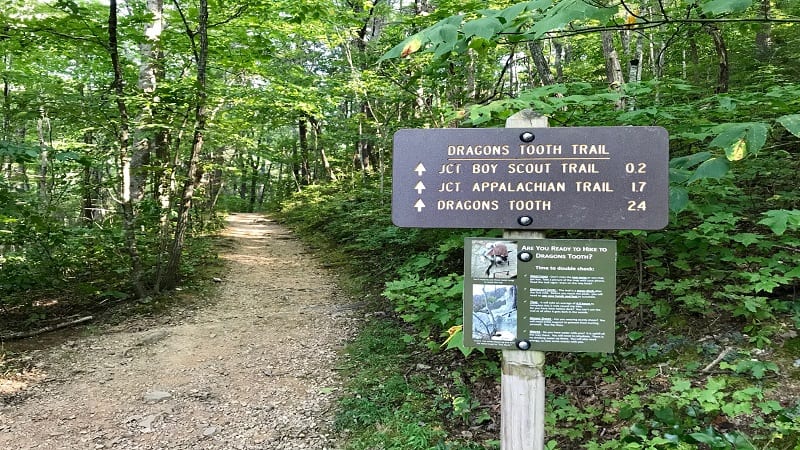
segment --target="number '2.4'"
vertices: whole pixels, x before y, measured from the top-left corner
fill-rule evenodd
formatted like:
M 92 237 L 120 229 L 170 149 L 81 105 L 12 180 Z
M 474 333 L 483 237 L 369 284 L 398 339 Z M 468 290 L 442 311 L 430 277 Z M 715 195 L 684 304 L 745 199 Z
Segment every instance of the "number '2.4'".
M 631 200 L 626 203 L 628 203 L 627 210 L 630 211 L 646 211 L 646 201 L 641 201 Z

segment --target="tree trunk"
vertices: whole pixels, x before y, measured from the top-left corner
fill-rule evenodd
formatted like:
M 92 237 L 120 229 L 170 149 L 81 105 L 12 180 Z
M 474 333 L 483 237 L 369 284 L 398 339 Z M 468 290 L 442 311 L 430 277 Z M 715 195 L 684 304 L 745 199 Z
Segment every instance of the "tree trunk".
M 81 217 L 82 221 L 85 226 L 91 226 L 94 222 L 94 216 L 93 212 L 95 208 L 94 200 L 91 184 L 92 186 L 92 167 L 88 164 L 83 165 L 82 191 L 83 195 L 82 196 Z
M 475 51 L 472 49 L 468 49 L 466 55 L 468 59 L 468 63 L 464 69 L 466 72 L 466 82 L 465 93 L 464 95 L 466 99 L 474 101 L 478 99 L 478 94 L 476 76 L 476 70 Z
M 246 187 L 247 185 L 246 178 L 248 171 L 248 167 L 246 163 L 245 156 L 241 152 L 237 151 L 235 158 L 236 164 L 239 168 L 241 174 L 241 178 L 237 189 L 235 189 L 240 199 L 244 200 L 246 197 Z
M 91 226 L 95 221 L 97 217 L 97 205 L 95 201 L 100 198 L 99 187 L 98 172 L 88 163 L 83 165 L 83 175 L 81 191 L 82 191 L 82 198 L 81 217 L 84 225 Z M 94 142 L 91 132 L 86 132 L 83 139 L 85 144 L 90 145 Z
M 282 180 L 283 182 L 284 163 L 280 161 L 279 165 L 277 179 L 277 185 L 276 189 L 280 190 L 279 191 L 277 197 L 280 198 L 283 194 L 284 190 Z
M 624 83 L 624 79 L 620 61 L 617 52 L 614 47 L 613 42 L 613 34 L 609 31 L 601 31 L 601 41 L 606 64 L 606 70 L 607 80 L 611 89 L 618 92 L 622 92 L 622 87 Z M 617 109 L 625 109 L 625 99 L 620 99 L 616 105 Z
M 561 84 L 564 80 L 563 75 L 563 66 L 565 62 L 568 63 L 569 61 L 569 46 L 565 46 L 561 40 L 557 39 L 552 39 L 551 42 L 553 47 L 553 51 L 555 56 L 554 61 L 554 66 L 556 70 L 556 76 L 555 81 Z
M 295 141 L 292 146 L 290 159 L 291 165 L 290 169 L 297 188 L 297 192 L 301 192 L 301 187 L 299 182 L 300 176 L 300 166 L 298 152 L 298 145 Z
M 133 133 L 133 150 L 131 160 L 131 188 L 133 201 L 138 202 L 144 197 L 146 174 L 142 167 L 150 164 L 151 152 L 154 146 L 155 135 L 147 129 L 154 121 L 155 92 L 157 87 L 159 68 L 161 60 L 160 41 L 163 28 L 163 0 L 146 0 L 147 12 L 152 16 L 152 22 L 146 25 L 144 32 L 145 40 L 140 44 L 139 51 L 141 61 L 137 86 L 141 93 L 144 100 L 142 109 L 136 121 L 137 126 Z
M 718 60 L 719 67 L 717 81 L 715 89 L 715 93 L 727 93 L 729 90 L 729 65 L 727 47 L 724 37 L 721 31 L 716 25 L 708 24 L 706 27 L 706 31 L 711 35 L 715 48 Z
M 336 181 L 337 177 L 333 171 L 329 160 L 325 152 L 324 147 L 320 146 L 319 142 L 320 136 L 322 132 L 321 128 L 321 124 L 314 117 L 309 117 L 310 124 L 311 122 L 314 139 L 314 146 L 319 152 L 321 161 L 327 175 L 328 179 L 332 181 Z
M 311 178 L 309 158 L 308 131 L 308 123 L 306 117 L 302 116 L 298 121 L 299 146 L 300 150 L 299 163 L 299 178 L 304 185 L 308 185 L 311 184 Z
M 254 212 L 255 208 L 256 198 L 256 188 L 259 176 L 259 171 L 261 163 L 261 158 L 257 155 L 253 161 L 251 156 L 250 171 L 249 196 L 248 208 L 248 212 Z
M 0 136 L 0 140 L 11 141 L 11 109 L 10 86 L 8 75 L 4 72 L 2 76 L 3 84 L 3 110 L 2 127 Z M 12 177 L 14 159 L 9 155 L 0 157 L 0 163 L 4 178 L 9 181 Z M 10 57 L 6 54 L 4 57 L 5 66 L 9 71 L 11 68 Z
M 509 56 L 508 66 L 509 80 L 509 88 L 508 92 L 511 97 L 517 97 L 519 92 L 519 87 L 518 66 L 516 58 L 516 53 L 513 48 Z
M 49 119 L 46 115 L 44 108 L 40 109 L 40 116 L 37 122 L 38 139 L 40 151 L 40 160 L 38 176 L 38 192 L 39 198 L 43 205 L 48 201 L 48 185 L 47 180 L 49 165 L 49 153 L 47 143 L 45 136 L 45 132 L 50 132 L 50 123 Z
M 555 81 L 552 75 L 548 61 L 543 52 L 543 49 L 540 41 L 534 40 L 536 41 L 530 41 L 528 47 L 532 59 L 542 85 L 551 85 L 555 83 Z
M 142 281 L 142 265 L 136 242 L 135 229 L 135 217 L 131 194 L 130 161 L 129 148 L 130 144 L 129 123 L 129 117 L 126 105 L 124 101 L 124 85 L 118 49 L 117 36 L 117 0 L 110 0 L 108 26 L 109 49 L 114 75 L 114 91 L 119 114 L 119 142 L 120 148 L 119 152 L 123 179 L 121 189 L 120 207 L 123 215 L 123 227 L 124 237 L 131 262 L 131 282 L 137 298 L 145 297 L 145 291 Z
M 694 32 L 691 32 L 688 37 L 688 55 L 687 59 L 689 63 L 689 70 L 687 76 L 687 80 L 695 81 L 696 82 L 701 79 L 701 74 L 706 71 L 701 69 L 699 59 L 699 50 L 697 40 Z
M 222 167 L 224 167 L 225 162 L 224 155 L 224 148 L 220 148 L 216 154 L 211 153 L 210 158 L 213 168 L 209 176 L 208 185 L 209 194 L 206 202 L 205 209 L 213 214 L 219 197 L 224 185 L 224 181 Z
M 644 37 L 643 33 L 638 33 L 635 42 L 635 46 L 633 54 L 629 60 L 629 72 L 628 83 L 641 82 L 643 51 L 643 45 Z
M 272 163 L 269 163 L 265 169 L 265 179 L 260 193 L 258 202 L 259 206 L 263 206 L 266 194 L 270 192 L 271 184 L 271 173 Z
M 758 27 L 755 38 L 756 48 L 756 57 L 761 61 L 766 61 L 772 56 L 774 48 L 773 49 L 772 28 L 771 23 L 765 22 Z M 764 19 L 769 19 L 771 7 L 771 0 L 761 0 L 761 11 Z
M 373 152 L 374 146 L 371 139 L 365 131 L 365 124 L 369 119 L 370 122 L 374 120 L 374 116 L 368 103 L 365 100 L 361 105 L 361 112 L 358 124 L 358 140 L 356 144 L 357 152 L 356 156 L 361 170 L 363 174 L 371 174 L 375 165 L 375 156 Z
M 615 52 L 613 44 L 613 36 L 611 31 L 601 31 L 601 41 L 603 53 L 605 61 L 606 77 L 608 83 L 610 84 L 614 82 L 615 78 L 614 64 L 611 58 L 612 52 Z
M 197 73 L 196 80 L 196 96 L 194 132 L 187 174 L 180 201 L 175 229 L 175 233 L 169 255 L 169 260 L 164 273 L 163 288 L 171 289 L 177 286 L 182 252 L 188 227 L 189 216 L 199 171 L 200 155 L 203 147 L 207 116 L 207 94 L 206 89 L 207 83 L 208 31 L 208 0 L 199 0 L 198 20 L 197 29 L 193 32 L 184 18 L 184 22 L 194 53 Z M 195 41 L 195 37 L 199 38 L 199 44 Z M 175 7 L 180 8 L 176 0 Z
M 11 141 L 11 86 L 8 80 L 8 75 L 3 72 L 3 120 L 2 129 L 0 129 L 0 140 L 7 141 Z M 3 172 L 3 177 L 7 180 L 11 179 L 11 175 L 14 171 L 14 160 L 9 156 L 0 156 L 0 168 Z M 10 57 L 6 55 L 3 58 L 7 70 L 11 69 Z
M 0 140 L 11 141 L 11 108 L 10 85 L 8 77 L 5 72 L 2 77 L 3 83 L 3 111 L 2 128 L 0 136 Z M 5 56 L 7 70 L 11 69 L 11 65 L 8 61 L 9 57 Z
M 642 70 L 643 46 L 644 34 L 640 32 L 636 33 L 635 46 L 633 54 L 629 59 L 629 70 L 628 83 L 637 83 L 641 81 Z M 631 96 L 627 98 L 628 103 L 627 106 L 630 111 L 635 109 L 636 100 L 635 97 Z
M 171 219 L 173 195 L 177 189 L 177 170 L 179 166 L 181 142 L 190 117 L 191 109 L 187 107 L 174 143 L 171 143 L 171 134 L 167 133 L 163 147 L 156 145 L 156 154 L 160 155 L 159 151 L 165 151 L 159 158 L 162 162 L 162 172 L 159 176 L 161 182 L 158 191 L 158 198 L 160 211 L 159 220 L 159 248 L 157 260 L 157 273 L 154 284 L 155 293 L 161 292 L 166 270 L 164 260 L 169 261 L 170 234 L 172 229 L 172 223 Z M 170 162 L 169 153 L 170 143 L 174 151 Z

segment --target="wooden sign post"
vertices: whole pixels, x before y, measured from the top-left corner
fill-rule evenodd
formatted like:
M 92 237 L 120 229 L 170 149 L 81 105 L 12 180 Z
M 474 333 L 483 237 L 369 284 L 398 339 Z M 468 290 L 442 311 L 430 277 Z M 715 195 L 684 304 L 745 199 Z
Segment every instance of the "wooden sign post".
M 544 446 L 545 402 L 545 353 L 540 351 L 502 350 L 501 402 L 501 450 L 542 450 Z M 523 110 L 509 117 L 506 122 L 506 128 L 548 128 L 548 118 L 529 110 Z M 544 239 L 544 232 L 532 231 L 504 230 L 504 238 Z
M 502 350 L 501 450 L 544 450 L 545 398 L 545 351 L 576 351 L 613 352 L 616 248 L 615 241 L 547 239 L 540 229 L 661 229 L 668 223 L 668 134 L 662 127 L 581 127 L 549 128 L 547 118 L 528 109 L 509 117 L 504 128 L 400 130 L 394 134 L 392 220 L 397 227 L 450 228 L 504 228 L 503 241 L 481 238 L 465 238 L 464 344 Z

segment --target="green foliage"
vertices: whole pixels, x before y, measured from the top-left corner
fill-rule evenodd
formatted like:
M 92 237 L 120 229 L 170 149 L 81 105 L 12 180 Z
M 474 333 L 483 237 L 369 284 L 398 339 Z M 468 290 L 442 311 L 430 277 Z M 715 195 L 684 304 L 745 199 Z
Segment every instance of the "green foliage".
M 744 359 L 746 360 L 741 360 L 733 364 L 723 361 L 719 364 L 721 369 L 730 369 L 737 373 L 746 373 L 756 379 L 762 379 L 768 371 L 775 373 L 779 372 L 778 366 L 774 362 L 768 361 L 762 361 L 755 359 Z
M 584 448 L 597 449 L 639 449 L 696 448 L 700 444 L 722 449 L 751 449 L 762 448 L 758 442 L 782 443 L 791 446 L 794 438 L 785 439 L 780 433 L 762 434 L 758 431 L 749 436 L 741 431 L 736 431 L 730 420 L 740 417 L 759 417 L 756 430 L 786 425 L 786 414 L 791 414 L 792 408 L 784 408 L 777 402 L 765 399 L 764 389 L 752 386 L 739 389 L 732 387 L 726 379 L 710 377 L 703 383 L 694 383 L 689 379 L 674 377 L 670 388 L 660 393 L 648 393 L 645 387 L 634 391 L 617 400 L 606 401 L 607 415 L 601 416 L 599 410 L 592 415 L 584 416 L 588 409 L 578 410 L 567 398 L 553 404 L 554 414 L 563 416 L 562 420 L 581 422 L 624 420 L 628 424 L 618 436 L 603 443 L 592 441 Z M 575 434 L 578 439 L 594 430 L 588 429 Z M 560 430 L 555 434 L 564 434 Z
M 512 35 L 511 39 L 515 41 L 539 39 L 548 32 L 565 28 L 571 24 L 593 21 L 606 22 L 617 13 L 617 7 L 602 7 L 580 0 L 564 0 L 557 2 L 549 0 L 536 0 L 517 3 L 504 9 L 483 9 L 478 12 L 484 17 L 465 21 L 463 15 L 454 15 L 444 19 L 404 40 L 382 55 L 379 61 L 393 58 L 406 57 L 423 48 L 437 59 L 453 52 L 464 53 L 470 48 L 480 48 L 483 41 L 495 41 L 503 36 Z M 526 23 L 533 23 L 528 29 Z
M 343 367 L 357 382 L 349 385 L 350 394 L 340 400 L 340 408 L 344 412 L 337 417 L 335 426 L 339 429 L 354 434 L 347 448 L 404 448 L 404 444 L 416 449 L 426 449 L 431 447 L 435 441 L 443 435 L 433 415 L 417 416 L 415 405 L 425 402 L 426 396 L 403 378 L 400 366 L 404 358 L 404 346 L 398 330 L 384 323 L 374 323 L 361 333 L 360 338 L 348 347 L 352 360 Z M 379 423 L 382 431 L 378 433 L 364 432 Z
M 453 274 L 442 277 L 421 279 L 416 275 L 410 275 L 404 279 L 389 282 L 383 295 L 395 304 L 395 309 L 403 320 L 411 324 L 419 330 L 418 335 L 424 341 L 428 339 L 434 330 L 443 328 L 461 319 L 462 305 L 463 277 Z M 432 349 L 438 348 L 439 344 L 435 342 L 428 342 L 428 346 Z
M 758 448 L 766 443 L 791 447 L 796 441 L 790 431 L 774 434 L 768 429 L 796 430 L 786 406 L 776 402 L 772 383 L 786 376 L 777 360 L 747 357 L 747 346 L 770 349 L 800 318 L 794 295 L 800 276 L 797 260 L 797 210 L 800 199 L 794 181 L 800 164 L 791 150 L 798 145 L 786 113 L 797 105 L 792 96 L 799 89 L 795 84 L 771 88 L 767 96 L 746 92 L 699 98 L 691 87 L 667 88 L 679 85 L 674 79 L 642 84 L 636 92 L 637 110 L 617 112 L 612 104 L 623 96 L 587 83 L 562 84 L 523 91 L 518 97 L 471 107 L 468 125 L 496 126 L 517 109 L 532 106 L 548 112 L 557 125 L 664 125 L 671 134 L 670 193 L 672 216 L 669 228 L 661 231 L 619 232 L 619 286 L 626 286 L 618 311 L 626 338 L 612 359 L 564 359 L 547 365 L 548 378 L 555 381 L 554 392 L 560 392 L 559 383 L 607 386 L 620 397 L 579 402 L 569 395 L 555 395 L 548 405 L 548 435 L 568 449 L 580 442 L 588 448 Z M 460 275 L 464 235 L 497 235 L 497 231 L 399 230 L 373 217 L 389 218 L 387 202 L 375 206 L 363 221 L 359 208 L 376 202 L 361 200 L 373 195 L 369 186 L 336 194 L 334 186 L 308 188 L 308 197 L 284 213 L 308 217 L 302 225 L 340 241 L 342 246 L 357 250 L 369 241 L 368 249 L 384 247 L 389 255 L 384 296 L 410 328 L 399 335 L 401 341 L 438 349 L 449 334 L 442 331 L 461 323 Z M 718 364 L 721 375 L 706 379 L 697 370 L 720 353 L 720 346 L 691 344 L 718 331 L 691 326 L 699 322 L 713 324 L 733 334 L 742 351 Z M 477 421 L 485 404 L 476 401 L 475 392 L 440 394 L 441 414 L 462 423 Z M 663 377 L 676 385 L 665 390 L 643 381 L 657 376 L 664 367 L 674 364 L 683 381 L 673 371 Z M 461 350 L 473 363 L 491 357 L 491 353 L 471 353 L 459 345 L 457 330 L 445 346 L 449 350 Z M 350 197 L 347 220 L 336 218 L 344 194 Z M 618 434 L 603 440 L 596 438 L 600 427 L 617 429 Z M 668 338 L 656 339 L 665 329 L 675 333 Z M 647 378 L 630 377 L 649 370 Z M 698 118 L 698 109 L 710 112 Z M 691 100 L 678 98 L 691 92 Z M 622 413 L 622 424 L 613 411 Z
M 347 347 L 347 358 L 341 368 L 351 381 L 346 385 L 347 392 L 339 401 L 339 413 L 336 417 L 335 427 L 347 440 L 342 448 L 355 450 L 380 448 L 385 449 L 462 449 L 483 448 L 447 436 L 444 420 L 459 421 L 471 425 L 479 425 L 491 419 L 485 409 L 471 396 L 469 388 L 459 372 L 452 372 L 450 380 L 434 381 L 419 369 L 429 367 L 419 362 L 410 376 L 405 376 L 405 367 L 415 362 L 409 359 L 409 349 L 402 339 L 403 331 L 391 321 L 377 320 L 367 324 L 356 340 Z
M 766 217 L 758 222 L 756 223 L 769 227 L 776 235 L 781 236 L 788 229 L 794 231 L 800 230 L 800 210 L 770 210 L 762 213 Z
M 470 371 L 455 369 L 446 373 L 449 381 L 425 381 L 427 377 L 395 377 L 396 372 L 409 371 L 370 354 L 382 346 L 399 358 L 398 364 L 414 367 L 414 362 L 402 363 L 418 343 L 435 350 L 443 339 L 438 333 L 460 322 L 460 276 L 450 272 L 463 266 L 463 232 L 393 229 L 373 216 L 380 211 L 388 217 L 388 207 L 369 183 L 356 190 L 329 185 L 306 189 L 315 192 L 296 195 L 283 211 L 283 217 L 315 236 L 342 240 L 337 247 L 348 254 L 351 267 L 361 268 L 372 249 L 385 248 L 385 296 L 410 329 L 393 329 L 391 336 L 380 335 L 352 366 L 365 369 L 351 379 L 367 382 L 375 392 L 355 390 L 343 397 L 339 425 L 352 448 L 392 448 L 405 439 L 435 448 L 446 448 L 446 425 L 433 425 L 437 419 L 474 428 L 495 418 L 486 415 L 486 404 L 472 388 L 479 364 L 492 358 L 491 352 L 470 354 Z M 548 401 L 548 434 L 552 448 L 583 441 L 587 448 L 694 448 L 703 444 L 719 448 L 748 448 L 765 442 L 788 443 L 797 424 L 788 419 L 791 410 L 773 400 L 769 384 L 782 373 L 776 362 L 738 351 L 718 364 L 723 374 L 703 380 L 698 374 L 700 358 L 714 359 L 721 347 L 694 343 L 696 339 L 675 335 L 659 343 L 646 327 L 627 332 L 628 340 L 614 356 L 589 355 L 555 359 L 546 366 L 550 386 L 585 384 L 613 387 L 620 395 L 580 403 L 566 394 Z M 644 290 L 622 298 L 622 308 L 679 327 L 681 317 L 703 317 L 710 321 L 722 315 L 738 321 L 747 336 L 738 335 L 735 345 L 766 345 L 780 329 L 767 325 L 775 318 L 792 312 L 792 303 L 776 295 L 797 280 L 791 255 L 797 238 L 791 234 L 776 235 L 767 224 L 757 224 L 761 216 L 748 212 L 752 204 L 729 177 L 719 181 L 699 180 L 692 188 L 702 190 L 704 203 L 693 203 L 683 214 L 692 226 L 653 232 L 620 233 L 620 284 L 627 285 L 626 277 L 640 272 Z M 680 371 L 668 389 L 655 389 L 646 381 L 658 376 L 663 367 L 674 366 Z M 733 167 L 737 179 L 748 186 L 758 171 Z M 601 427 L 619 427 L 619 435 L 603 441 L 594 439 Z M 772 170 L 791 170 L 769 154 L 758 159 Z M 735 205 L 745 206 L 736 213 L 720 198 L 736 198 Z M 495 362 L 485 374 L 496 376 L 498 370 Z M 649 365 L 656 368 L 646 375 L 636 376 Z M 405 423 L 421 416 L 425 425 Z M 690 358 L 676 365 L 675 358 Z M 457 341 L 447 345 L 458 350 Z M 755 418 L 742 424 L 742 417 Z M 347 210 L 346 218 L 336 216 Z
M 792 114 L 788 115 L 783 115 L 776 120 L 795 136 L 800 137 L 800 114 Z

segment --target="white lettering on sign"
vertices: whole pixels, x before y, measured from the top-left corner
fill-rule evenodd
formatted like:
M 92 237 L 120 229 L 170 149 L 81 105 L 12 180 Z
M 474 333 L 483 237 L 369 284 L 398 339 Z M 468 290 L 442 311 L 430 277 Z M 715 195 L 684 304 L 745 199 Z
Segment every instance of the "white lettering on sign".
M 562 173 L 569 174 L 599 174 L 600 172 L 596 170 L 595 163 L 561 163 L 562 169 Z
M 491 173 L 492 174 L 496 173 L 496 171 L 498 164 L 478 163 L 472 165 L 472 174 L 487 174 Z
M 472 192 L 566 192 L 566 182 L 518 182 L 520 183 L 510 182 L 485 181 L 473 183 Z
M 573 155 L 609 155 L 604 144 L 593 145 L 585 144 L 572 144 Z
M 520 144 L 520 155 L 533 156 L 537 156 L 562 155 L 562 146 L 557 144 L 558 145 L 550 144 L 540 144 L 536 145 L 532 144 Z
M 548 200 L 509 200 L 508 204 L 511 211 L 548 211 L 552 209 L 552 202 Z
M 444 211 L 452 210 L 456 211 L 460 210 L 467 211 L 480 211 L 484 210 L 489 211 L 497 211 L 499 208 L 499 201 L 495 200 L 439 200 L 437 203 L 437 210 Z
M 615 192 L 611 187 L 609 182 L 597 182 L 579 181 L 575 182 L 577 192 Z
M 510 147 L 507 145 L 449 145 L 447 150 L 448 156 L 506 156 L 510 154 Z
M 550 254 L 536 253 L 535 256 L 536 259 L 567 259 L 566 255 L 560 254 Z
M 442 192 L 460 192 L 460 186 L 461 182 L 446 182 L 442 183 L 441 188 L 437 191 Z
M 508 164 L 508 173 L 511 174 L 537 174 L 550 173 L 551 163 L 518 163 L 516 164 Z
M 442 174 L 460 174 L 461 172 L 461 164 L 459 163 L 450 163 L 448 164 L 443 164 L 441 170 L 437 173 Z

